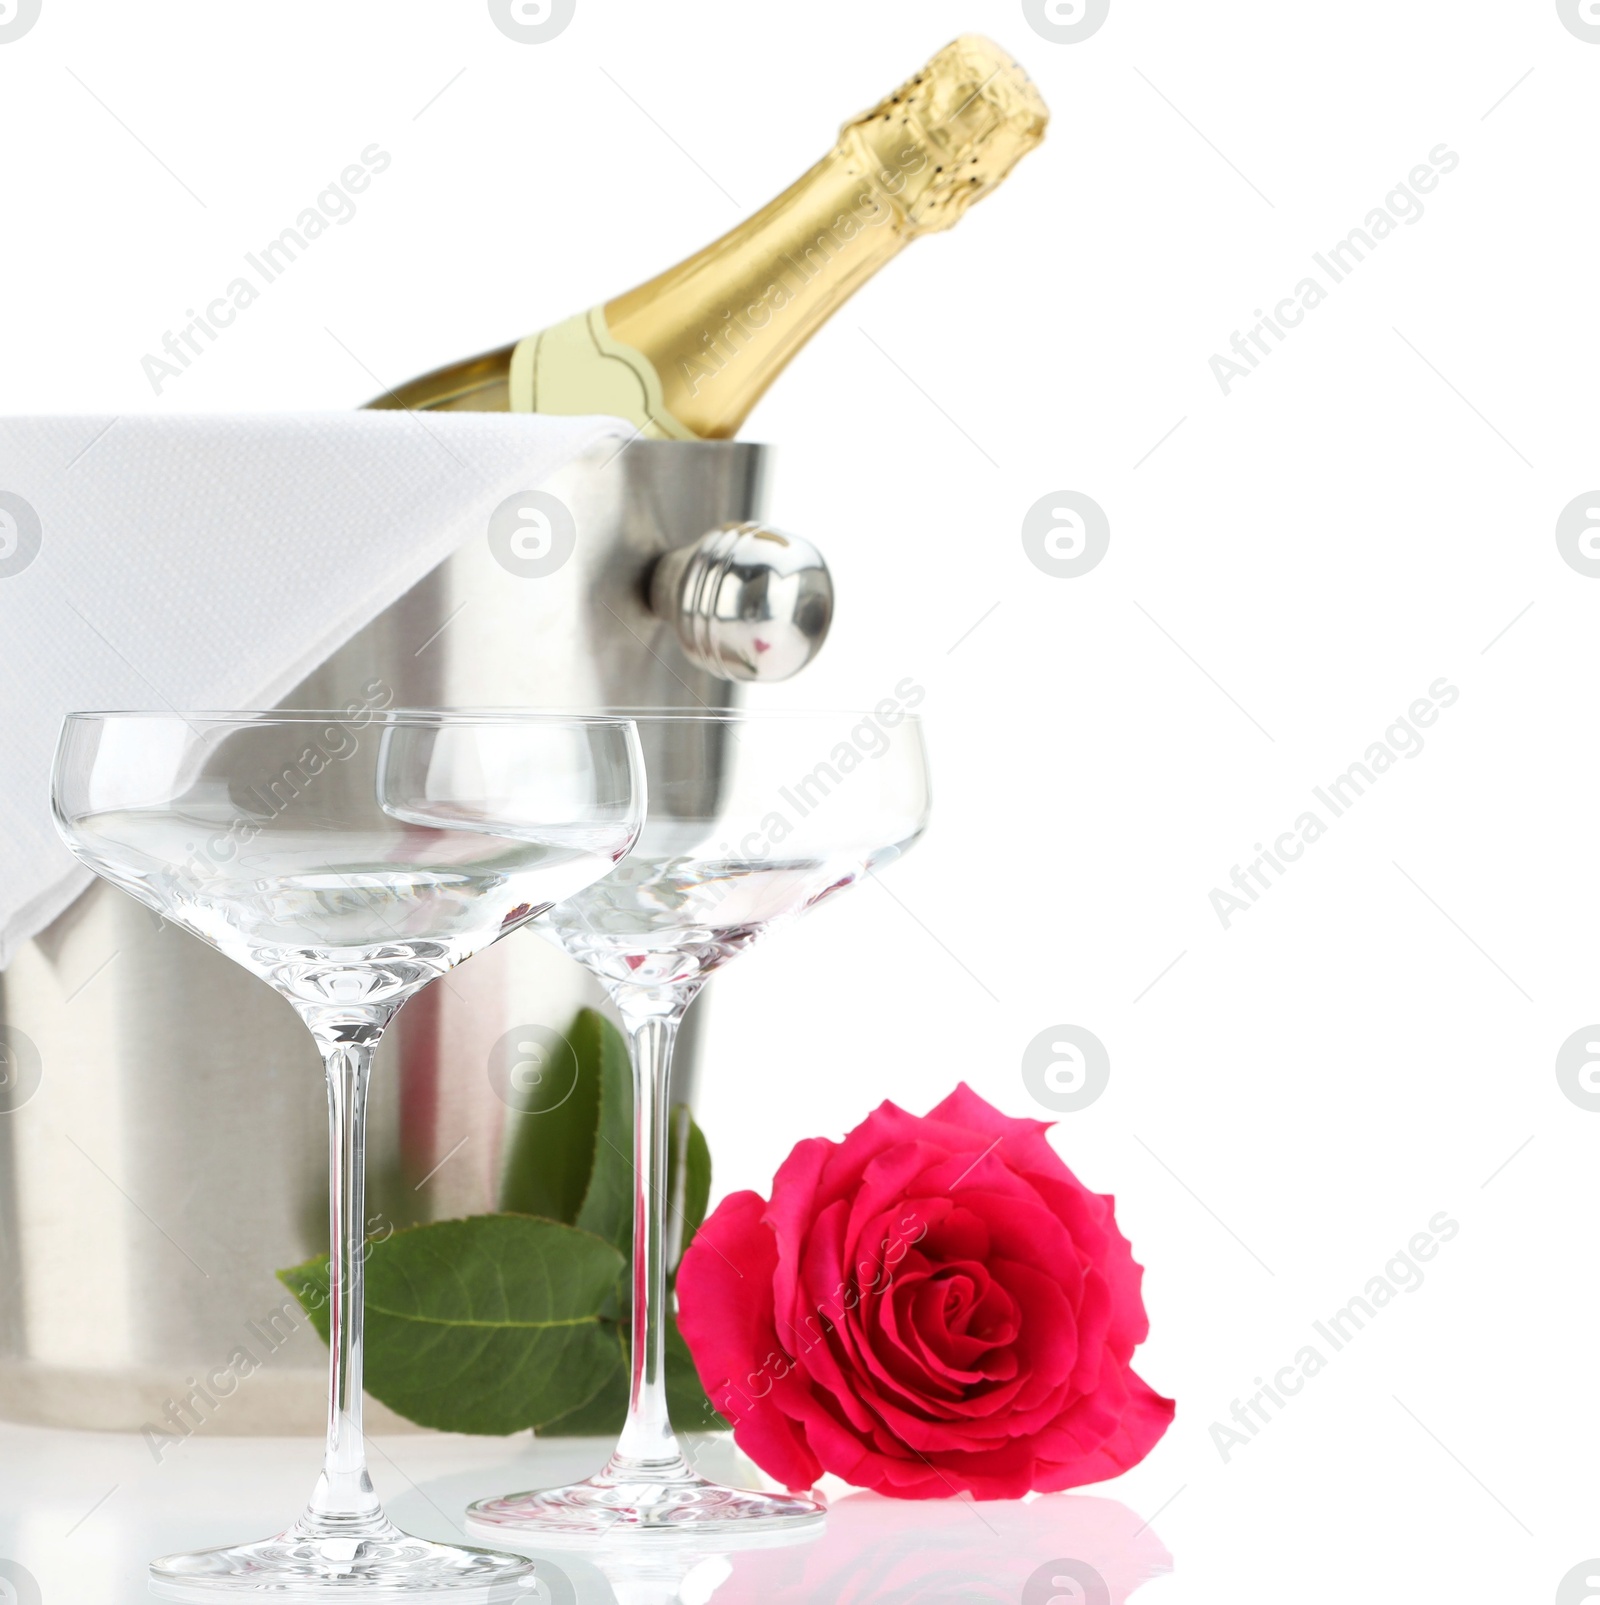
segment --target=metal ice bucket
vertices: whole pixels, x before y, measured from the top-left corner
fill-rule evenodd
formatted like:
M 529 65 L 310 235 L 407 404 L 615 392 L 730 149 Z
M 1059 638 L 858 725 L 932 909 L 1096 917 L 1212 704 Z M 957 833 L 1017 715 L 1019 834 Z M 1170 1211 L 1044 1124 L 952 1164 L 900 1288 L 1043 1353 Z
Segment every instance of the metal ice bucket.
M 46 1424 L 159 1432 L 314 1433 L 324 1429 L 326 1352 L 273 1273 L 326 1249 L 326 1096 L 313 1043 L 291 1008 L 254 976 L 99 881 L 0 974 L 0 1021 L 31 1038 L 50 1072 L 31 1101 L 0 1119 L 0 1418 Z M 758 525 L 766 447 L 738 442 L 638 442 L 621 451 L 611 442 L 545 482 L 527 507 L 501 508 L 485 539 L 464 546 L 347 644 L 284 701 L 286 706 L 722 707 L 736 698 L 738 680 L 786 677 L 818 648 L 832 612 L 828 572 L 809 545 Z M 604 1001 L 587 974 L 534 931 L 521 930 L 411 1000 L 391 1028 L 378 1055 L 371 1102 L 369 1210 L 385 1228 L 495 1209 L 509 1109 L 507 1067 L 530 1026 L 565 1031 L 578 1007 Z M 703 1002 L 690 1014 L 677 1057 L 675 1099 L 691 1096 Z M 550 572 L 567 513 L 572 554 Z M 396 1424 L 374 1405 L 374 1426 Z

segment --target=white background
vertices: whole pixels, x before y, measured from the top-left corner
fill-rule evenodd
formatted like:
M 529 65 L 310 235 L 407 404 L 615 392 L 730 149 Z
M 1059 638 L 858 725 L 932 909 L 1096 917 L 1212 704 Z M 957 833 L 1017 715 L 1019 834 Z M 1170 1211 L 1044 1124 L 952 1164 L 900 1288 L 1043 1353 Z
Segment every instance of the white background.
M 1595 1017 L 1594 626 L 1600 584 L 1563 563 L 1553 536 L 1559 510 L 1595 485 L 1597 46 L 1567 31 L 1553 3 L 1113 4 L 1105 27 L 1076 45 L 1040 38 L 1013 0 L 757 7 L 728 0 L 580 0 L 570 28 L 535 48 L 503 38 L 480 3 L 233 6 L 46 0 L 40 25 L 0 53 L 0 148 L 4 171 L 0 411 L 333 408 L 606 299 L 716 236 L 814 160 L 843 116 L 872 102 L 961 30 L 988 31 L 1022 58 L 1055 113 L 1046 145 L 953 233 L 917 245 L 864 290 L 796 362 L 744 432 L 782 448 L 769 511 L 827 550 L 841 603 L 827 652 L 784 696 L 807 705 L 874 703 L 908 673 L 923 682 L 938 785 L 936 826 L 887 884 L 846 897 L 719 977 L 703 1109 L 722 1189 L 765 1185 L 794 1139 L 841 1132 L 885 1096 L 922 1111 L 963 1077 L 1008 1112 L 1034 1115 L 1019 1061 L 1039 1031 L 1071 1022 L 1103 1039 L 1113 1067 L 1105 1096 L 1057 1126 L 1059 1149 L 1087 1183 L 1113 1193 L 1146 1272 L 1153 1332 L 1138 1369 L 1180 1406 L 1168 1439 L 1110 1492 L 1154 1522 L 1178 1569 L 1141 1600 L 1553 1599 L 1563 1574 L 1600 1548 L 1593 1273 L 1600 1118 L 1563 1097 L 1553 1070 L 1559 1044 Z M 335 228 L 159 398 L 139 364 L 374 140 L 394 156 L 347 226 Z M 1462 1224 L 1415 1293 L 1402 1296 L 1229 1465 L 1207 1432 L 1442 1209 Z M 1207 898 L 1442 675 L 1461 698 L 1287 876 L 1225 932 Z M 1225 398 L 1207 364 L 1444 141 L 1461 164 L 1260 368 Z M 1048 577 L 1022 551 L 1023 513 L 1061 488 L 1093 496 L 1110 516 L 1110 554 L 1081 579 Z

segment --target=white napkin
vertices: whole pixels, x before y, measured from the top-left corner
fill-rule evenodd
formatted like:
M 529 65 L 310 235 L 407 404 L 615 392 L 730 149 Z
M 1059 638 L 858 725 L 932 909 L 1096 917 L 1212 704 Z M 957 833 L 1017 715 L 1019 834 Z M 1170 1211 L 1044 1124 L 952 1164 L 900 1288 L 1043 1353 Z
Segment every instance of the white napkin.
M 49 817 L 49 768 L 62 716 L 71 710 L 128 708 L 221 709 L 272 706 L 343 643 L 466 540 L 485 537 L 489 512 L 514 492 L 529 488 L 603 438 L 630 433 L 619 420 L 520 415 L 355 412 L 327 414 L 0 419 L 0 632 L 7 697 L 0 729 L 0 966 L 72 901 L 91 880 L 62 845 Z

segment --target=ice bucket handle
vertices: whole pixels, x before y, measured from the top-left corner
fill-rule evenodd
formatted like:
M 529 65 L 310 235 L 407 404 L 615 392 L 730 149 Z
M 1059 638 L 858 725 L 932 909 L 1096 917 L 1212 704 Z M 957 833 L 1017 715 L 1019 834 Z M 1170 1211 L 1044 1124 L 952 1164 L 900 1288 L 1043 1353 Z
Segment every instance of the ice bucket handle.
M 650 578 L 650 602 L 655 615 L 673 624 L 683 651 L 696 666 L 725 680 L 773 682 L 790 678 L 812 660 L 824 642 L 833 616 L 833 581 L 823 557 L 809 541 L 756 522 L 741 522 L 714 529 L 692 544 L 670 550 L 657 561 Z

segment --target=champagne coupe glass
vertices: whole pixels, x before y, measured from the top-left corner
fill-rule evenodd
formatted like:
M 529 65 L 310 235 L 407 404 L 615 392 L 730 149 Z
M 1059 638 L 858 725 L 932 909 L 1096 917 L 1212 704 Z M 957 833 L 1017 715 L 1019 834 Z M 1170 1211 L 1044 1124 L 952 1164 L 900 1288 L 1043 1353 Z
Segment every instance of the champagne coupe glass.
M 163 1597 L 204 1600 L 224 1597 L 400 1600 L 445 1589 L 455 1598 L 511 1600 L 533 1569 L 524 1557 L 412 1538 L 388 1521 L 367 1473 L 361 1422 L 365 1102 L 373 1053 L 385 1027 L 405 1000 L 447 970 L 611 870 L 634 844 L 644 807 L 643 765 L 635 727 L 625 719 L 353 709 L 344 712 L 80 713 L 67 716 L 56 755 L 53 796 L 56 822 L 73 853 L 92 869 L 264 979 L 300 1013 L 325 1061 L 330 1113 L 330 1398 L 325 1465 L 307 1508 L 288 1530 L 257 1543 L 166 1557 L 151 1563 L 151 1588 Z
M 649 774 L 649 811 L 635 851 L 618 869 L 557 905 L 539 926 L 592 972 L 608 991 L 630 1036 L 635 1096 L 635 1226 L 631 1305 L 631 1380 L 627 1420 L 615 1452 L 599 1475 L 572 1486 L 484 1500 L 468 1508 L 468 1531 L 479 1537 L 528 1533 L 583 1542 L 627 1532 L 707 1536 L 776 1533 L 818 1522 L 824 1507 L 811 1496 L 726 1488 L 695 1474 L 681 1453 L 669 1421 L 664 1374 L 666 1301 L 663 1191 L 667 1169 L 669 1070 L 675 1034 L 685 1011 L 713 972 L 769 931 L 897 857 L 923 833 L 930 804 L 920 723 L 895 702 L 882 714 L 635 713 Z

